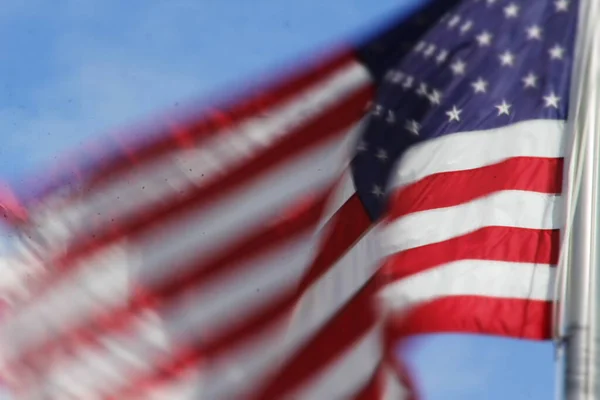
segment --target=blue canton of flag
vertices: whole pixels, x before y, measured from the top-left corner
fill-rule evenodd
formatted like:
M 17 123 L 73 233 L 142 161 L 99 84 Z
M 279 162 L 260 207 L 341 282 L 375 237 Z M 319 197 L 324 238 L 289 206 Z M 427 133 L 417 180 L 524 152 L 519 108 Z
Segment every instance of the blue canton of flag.
M 475 0 L 462 2 L 448 13 L 428 32 L 419 40 L 410 53 L 400 59 L 387 72 L 372 108 L 372 118 L 366 133 L 357 146 L 357 155 L 353 161 L 353 173 L 361 198 L 373 217 L 381 217 L 385 190 L 393 164 L 410 145 L 452 133 L 495 128 L 517 122 L 540 118 L 565 119 L 568 107 L 569 84 L 578 4 L 566 0 L 533 2 L 525 1 Z

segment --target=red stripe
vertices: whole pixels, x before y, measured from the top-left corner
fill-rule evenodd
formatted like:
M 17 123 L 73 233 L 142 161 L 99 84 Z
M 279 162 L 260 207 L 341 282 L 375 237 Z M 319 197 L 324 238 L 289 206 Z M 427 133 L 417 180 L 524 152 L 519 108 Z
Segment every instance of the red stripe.
M 329 249 L 338 249 L 344 252 L 349 249 L 365 234 L 372 224 L 372 222 L 365 209 L 358 195 L 354 194 L 336 213 L 331 219 L 328 225 L 332 227 L 324 237 L 320 245 L 318 254 L 299 285 L 299 291 L 303 292 L 314 282 L 320 277 L 327 272 L 342 255 L 340 251 L 332 251 Z
M 535 300 L 504 298 L 496 298 L 480 296 L 468 296 L 450 296 L 417 305 L 406 314 L 400 312 L 394 317 L 390 319 L 390 329 L 396 337 L 404 337 L 408 335 L 435 333 L 460 333 L 487 334 L 534 340 L 546 340 L 551 338 L 551 328 L 552 302 Z
M 319 332 L 293 355 L 264 386 L 255 391 L 248 399 L 257 400 L 266 400 L 284 398 L 312 377 L 327 367 L 351 347 L 355 343 L 363 337 L 377 324 L 378 314 L 373 300 L 376 292 L 375 280 L 371 279 Z
M 170 359 L 164 361 L 151 374 L 131 379 L 131 386 L 111 399 L 115 400 L 129 395 L 133 392 L 137 394 L 141 393 L 163 383 L 184 370 L 194 366 L 202 359 L 218 356 L 222 352 L 235 346 L 242 341 L 258 335 L 274 325 L 279 319 L 291 311 L 309 287 L 319 279 L 345 254 L 364 233 L 355 228 L 351 229 L 337 230 L 337 224 L 343 224 L 348 220 L 340 216 L 349 217 L 352 222 L 350 211 L 359 212 L 364 212 L 361 203 L 356 201 L 358 196 L 354 194 L 334 215 L 328 224 L 334 224 L 331 231 L 337 231 L 339 235 L 335 238 L 329 236 L 322 249 L 323 254 L 319 254 L 308 270 L 313 272 L 307 275 L 298 291 L 273 300 L 268 308 L 248 317 L 239 327 L 232 325 L 230 333 L 221 333 L 213 343 L 198 342 L 176 354 Z M 364 226 L 364 230 L 369 229 L 370 225 Z M 359 218 L 353 221 L 359 222 L 363 220 Z M 327 259 L 329 264 L 322 264 Z
M 491 226 L 457 237 L 444 241 L 405 250 L 388 257 L 380 272 L 381 277 L 387 281 L 395 281 L 444 264 L 460 260 L 488 260 L 512 262 L 533 263 L 555 265 L 558 261 L 560 238 L 559 230 L 540 230 L 500 226 Z
M 455 206 L 503 190 L 519 190 L 553 194 L 559 194 L 562 189 L 562 181 L 563 159 L 551 158 L 515 157 L 496 164 L 470 170 L 455 171 L 432 174 L 406 187 L 394 192 L 390 198 L 391 209 L 386 219 L 392 220 L 408 214 L 420 211 Z
M 269 109 L 290 100 L 299 93 L 326 79 L 343 68 L 356 62 L 353 53 L 348 51 L 343 51 L 315 65 L 307 71 L 304 67 L 299 74 L 286 76 L 282 82 L 275 82 L 272 86 L 250 96 L 241 96 L 245 101 L 219 109 L 209 110 L 208 115 L 203 115 L 169 128 L 165 134 L 149 143 L 144 143 L 142 148 L 136 148 L 130 144 L 121 142 L 121 148 L 122 156 L 114 156 L 105 163 L 95 166 L 89 181 L 95 186 L 109 178 L 114 179 L 116 174 L 121 174 L 128 171 L 132 167 L 144 162 L 148 162 L 172 151 L 187 147 L 191 144 L 195 145 L 209 137 L 215 136 L 226 129 L 236 125 L 242 121 L 260 114 Z

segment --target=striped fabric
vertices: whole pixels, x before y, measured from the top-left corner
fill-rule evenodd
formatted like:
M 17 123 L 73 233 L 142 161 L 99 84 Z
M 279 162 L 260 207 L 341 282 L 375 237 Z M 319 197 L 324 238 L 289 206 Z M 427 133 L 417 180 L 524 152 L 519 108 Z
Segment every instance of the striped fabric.
M 363 140 L 363 146 L 373 150 L 361 154 L 355 168 L 358 188 L 385 182 L 388 189 L 388 206 L 381 228 L 381 241 L 386 264 L 380 271 L 384 285 L 380 293 L 392 317 L 392 330 L 399 335 L 422 333 L 457 332 L 499 335 L 537 340 L 550 339 L 553 300 L 564 208 L 561 194 L 570 86 L 578 8 L 576 1 L 464 1 L 450 11 L 438 25 L 421 38 L 411 54 L 398 61 L 387 75 L 388 85 L 382 88 L 378 96 L 374 121 Z M 392 165 L 377 158 L 377 148 L 385 148 L 388 159 L 398 161 Z M 373 203 L 379 192 L 373 191 L 364 204 Z M 364 171 L 373 170 L 370 178 Z
M 548 120 L 532 120 L 492 130 L 465 132 L 429 141 L 407 152 L 391 185 L 391 210 L 382 231 L 384 252 L 389 255 L 382 273 L 389 282 L 381 292 L 387 303 L 399 316 L 406 307 L 411 314 L 397 326 L 402 334 L 448 331 L 474 333 L 484 333 L 540 340 L 549 338 L 555 271 L 558 256 L 559 230 L 562 219 L 561 193 L 565 122 Z M 423 163 L 422 153 L 436 154 L 435 162 Z M 455 149 L 470 149 L 457 154 Z
M 98 167 L 74 189 L 58 188 L 31 207 L 30 222 L 23 227 L 25 254 L 42 266 L 29 275 L 28 295 L 17 300 L 2 332 L 4 371 L 18 399 L 92 399 L 351 398 L 402 398 L 405 388 L 396 382 L 396 369 L 387 363 L 374 296 L 379 253 L 369 231 L 371 221 L 357 197 L 347 166 L 373 87 L 368 70 L 345 53 L 276 86 L 252 100 L 206 120 L 172 128 L 173 135 L 131 151 L 128 159 L 112 160 Z

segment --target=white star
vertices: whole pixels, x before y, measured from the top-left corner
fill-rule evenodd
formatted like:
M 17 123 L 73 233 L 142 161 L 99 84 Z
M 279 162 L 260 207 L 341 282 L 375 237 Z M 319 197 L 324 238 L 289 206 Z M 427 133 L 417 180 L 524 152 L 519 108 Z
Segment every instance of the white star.
M 495 106 L 498 110 L 498 116 L 505 114 L 505 115 L 509 115 L 511 105 L 507 103 L 503 100 L 501 104 Z
M 497 1 L 495 0 L 488 0 L 486 1 L 488 5 L 492 5 Z
M 511 52 L 507 50 L 499 56 L 500 58 L 501 64 L 504 66 L 512 66 L 514 62 L 514 56 Z
M 443 63 L 447 58 L 448 54 L 448 51 L 446 50 L 440 50 L 440 51 L 437 57 L 436 58 L 436 62 L 439 64 Z
M 527 38 L 531 40 L 536 39 L 540 40 L 541 38 L 541 32 L 542 32 L 540 27 L 536 25 L 532 25 L 532 26 L 527 28 L 526 30 L 527 34 Z
M 452 28 L 456 26 L 460 21 L 460 16 L 456 15 L 450 19 L 448 23 L 448 27 Z
M 383 162 L 387 160 L 388 159 L 388 155 L 386 151 L 385 150 L 380 148 L 377 152 L 376 157 L 377 158 L 381 161 Z
M 481 78 L 480 78 L 476 81 L 471 83 L 471 85 L 473 88 L 475 93 L 485 93 L 488 82 L 487 82 Z
M 425 83 L 420 83 L 419 87 L 416 91 L 416 94 L 421 97 L 423 97 L 428 95 L 427 84 Z
M 553 93 L 555 92 L 551 92 L 550 95 L 546 96 L 543 97 L 544 100 L 546 104 L 545 103 L 545 107 L 551 107 L 558 108 L 558 103 L 560 99 L 560 97 L 558 97 Z
M 372 114 L 373 116 L 378 117 L 383 115 L 384 110 L 382 105 L 374 105 L 372 109 Z
M 454 75 L 461 75 L 465 73 L 466 64 L 461 60 L 457 60 L 449 67 L 451 68 Z
M 403 84 L 402 85 L 403 88 L 407 89 L 411 88 L 414 81 L 414 78 L 411 76 L 407 76 L 405 79 Z
M 404 73 L 400 71 L 396 70 L 390 70 L 386 75 L 386 79 L 391 82 L 394 83 L 400 83 L 404 76 Z
M 413 50 L 416 52 L 420 52 L 425 48 L 426 44 L 424 41 L 420 41 L 414 48 Z
M 356 147 L 357 151 L 362 152 L 366 151 L 368 148 L 367 143 L 363 140 L 361 140 Z
M 392 110 L 388 110 L 386 118 L 386 122 L 390 124 L 396 123 L 395 122 L 396 120 L 394 112 Z
M 549 52 L 551 59 L 557 59 L 559 60 L 563 58 L 564 54 L 564 48 L 563 48 L 557 44 L 554 47 L 549 50 Z
M 568 0 L 558 0 L 554 2 L 557 13 L 558 12 L 562 11 L 566 11 L 568 10 L 569 2 Z
M 381 197 L 385 194 L 379 185 L 374 185 L 372 190 L 372 194 L 376 196 L 377 197 Z
M 428 58 L 432 56 L 434 52 L 436 47 L 434 44 L 430 44 L 423 53 L 423 55 L 427 58 Z
M 522 79 L 522 80 L 524 84 L 524 88 L 526 88 L 530 87 L 535 88 L 536 86 L 537 80 L 537 76 L 531 72 L 526 76 Z
M 517 16 L 519 11 L 519 7 L 515 3 L 511 3 L 506 7 L 504 9 L 504 13 L 506 18 L 513 18 Z
M 413 120 L 407 120 L 405 126 L 405 127 L 407 130 L 415 135 L 419 135 L 419 133 L 421 126 L 417 121 Z
M 452 109 L 447 111 L 446 114 L 449 118 L 449 122 L 454 121 L 452 120 L 460 121 L 460 114 L 462 111 L 455 106 L 454 105 Z
M 471 29 L 473 25 L 473 21 L 469 20 L 462 24 L 462 25 L 460 28 L 460 33 L 463 34 L 467 32 Z
M 432 90 L 428 97 L 429 101 L 433 104 L 435 105 L 439 105 L 441 102 L 441 92 L 438 92 L 440 91 L 433 89 L 435 90 Z
M 483 31 L 482 33 L 476 36 L 476 40 L 478 41 L 479 46 L 484 47 L 482 46 L 487 46 L 491 44 L 492 35 L 488 32 L 487 31 Z

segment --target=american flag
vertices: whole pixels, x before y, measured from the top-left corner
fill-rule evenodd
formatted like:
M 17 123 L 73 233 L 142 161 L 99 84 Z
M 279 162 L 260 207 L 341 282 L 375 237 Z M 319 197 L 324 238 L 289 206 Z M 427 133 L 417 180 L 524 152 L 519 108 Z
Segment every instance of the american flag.
M 437 27 L 421 38 L 411 54 L 403 58 L 390 70 L 378 96 L 374 120 L 364 139 L 363 147 L 371 150 L 358 154 L 353 166 L 359 192 L 364 193 L 363 201 L 373 213 L 381 214 L 381 188 L 388 186 L 389 208 L 381 227 L 382 249 L 388 260 L 381 272 L 386 284 L 380 293 L 391 311 L 393 330 L 398 334 L 437 332 L 483 333 L 530 339 L 548 339 L 551 335 L 552 305 L 559 249 L 559 235 L 564 211 L 561 200 L 565 130 L 578 8 L 576 3 L 568 0 L 546 1 L 482 1 L 465 1 L 447 14 Z M 392 169 L 389 160 L 398 160 Z
M 408 380 L 390 355 L 394 336 L 424 332 L 463 331 L 542 339 L 548 337 L 553 273 L 557 250 L 564 129 L 577 6 L 564 0 L 535 2 L 466 0 L 455 6 L 451 1 L 432 3 L 408 21 L 395 24 L 360 47 L 331 56 L 238 103 L 193 120 L 168 126 L 167 133 L 141 144 L 122 143 L 105 147 L 77 163 L 77 180 L 70 174 L 28 204 L 29 220 L 20 227 L 22 234 L 20 268 L 27 271 L 26 289 L 13 298 L 13 308 L 0 333 L 4 375 L 19 399 L 219 399 L 223 398 L 274 399 L 400 398 L 411 395 Z M 377 306 L 378 294 L 385 301 L 384 314 Z

